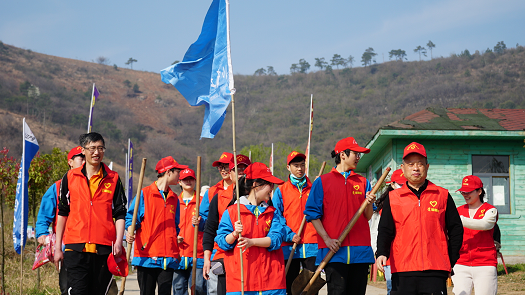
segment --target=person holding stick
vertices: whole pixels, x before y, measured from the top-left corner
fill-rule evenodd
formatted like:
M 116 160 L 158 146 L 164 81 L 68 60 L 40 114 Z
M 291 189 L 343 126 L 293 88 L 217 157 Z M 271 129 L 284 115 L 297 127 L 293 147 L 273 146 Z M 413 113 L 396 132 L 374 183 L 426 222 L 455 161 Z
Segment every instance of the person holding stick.
M 85 165 L 70 170 L 64 176 L 61 182 L 59 208 L 56 231 L 55 255 L 54 260 L 58 270 L 62 259 L 67 272 L 68 294 L 106 294 L 113 277 L 107 266 L 108 256 L 112 253 L 117 257 L 122 253 L 126 208 L 126 198 L 122 184 L 118 174 L 107 167 L 102 161 L 106 150 L 104 138 L 99 133 L 91 132 L 80 136 L 79 140 L 82 147 L 82 153 L 85 157 Z M 62 238 L 65 245 L 65 253 L 62 252 Z
M 180 171 L 188 168 L 188 166 L 181 165 L 170 156 L 161 159 L 156 165 L 157 180 L 141 191 L 135 229 L 136 234 L 130 232 L 136 199 L 133 199 L 126 216 L 126 227 L 128 231 L 126 239 L 129 244 L 135 242 L 134 249 L 134 255 L 131 264 L 137 268 L 137 278 L 141 295 L 154 294 L 157 287 L 159 295 L 171 294 L 174 271 L 179 267 L 179 247 L 177 241 L 177 237 L 180 231 L 179 226 L 180 207 L 178 197 L 168 186 L 178 184 Z
M 252 163 L 247 156 L 240 154 L 237 157 L 237 167 L 235 167 L 233 156 L 230 160 L 229 166 L 230 177 L 232 184 L 225 190 L 220 191 L 213 197 L 209 207 L 203 238 L 204 259 L 203 274 L 204 278 L 208 280 L 208 294 L 226 295 L 226 272 L 224 266 L 224 251 L 216 244 L 214 240 L 217 234 L 218 227 L 222 216 L 226 209 L 236 201 L 235 190 L 235 177 L 243 177 L 245 169 Z M 216 277 L 216 282 L 212 280 Z
M 182 191 L 179 196 L 180 212 L 180 232 L 178 237 L 178 241 L 180 253 L 180 260 L 179 267 L 174 271 L 173 282 L 173 295 L 187 295 L 189 286 L 192 284 L 191 277 L 192 273 L 193 257 L 194 233 L 194 226 L 199 226 L 199 232 L 197 238 L 197 261 L 196 267 L 198 273 L 202 272 L 204 261 L 204 255 L 202 245 L 203 232 L 204 228 L 204 224 L 196 211 L 196 204 L 195 187 L 196 181 L 195 172 L 191 169 L 187 168 L 180 173 L 179 182 Z M 197 275 L 196 278 L 195 290 L 197 295 L 206 295 L 207 291 L 206 286 L 206 282 L 201 275 Z
M 494 228 L 498 219 L 498 213 L 496 207 L 483 201 L 485 194 L 482 181 L 479 177 L 472 175 L 463 177 L 462 186 L 458 190 L 464 197 L 466 204 L 457 208 L 464 228 L 463 244 L 460 251 L 460 257 L 453 268 L 454 272 L 452 279 L 454 286 L 453 290 L 454 294 L 470 295 L 473 287 L 477 295 L 496 295 L 498 283 L 497 276 L 497 254 L 494 242 Z
M 274 207 L 268 205 L 274 184 L 283 185 L 283 181 L 273 176 L 270 170 L 265 164 L 256 162 L 248 166 L 245 171 L 245 176 L 239 180 L 240 208 L 241 220 L 238 220 L 238 212 L 237 205 L 230 205 L 222 216 L 218 231 L 215 240 L 221 249 L 225 251 L 224 263 L 228 277 L 226 288 L 227 294 L 241 294 L 240 250 L 243 252 L 244 270 L 244 295 L 286 295 L 286 284 L 284 274 L 284 256 L 280 249 L 284 234 L 281 217 Z
M 447 294 L 446 281 L 454 265 L 458 259 L 463 237 L 463 226 L 454 202 L 447 190 L 438 186 L 427 180 L 427 174 L 429 166 L 425 146 L 416 142 L 412 142 L 404 148 L 401 168 L 407 180 L 406 185 L 399 189 L 391 191 L 383 203 L 383 209 L 378 228 L 377 251 L 376 265 L 380 271 L 384 271 L 383 267 L 390 257 L 392 277 L 392 295 L 403 294 Z
M 278 213 L 283 217 L 284 224 L 283 225 L 286 234 L 281 246 L 283 251 L 286 265 L 291 253 L 293 243 L 297 243 L 298 245 L 294 252 L 293 257 L 286 275 L 286 290 L 287 294 L 291 295 L 291 287 L 293 282 L 300 272 L 301 268 L 310 270 L 315 273 L 316 268 L 315 264 L 316 256 L 318 251 L 316 231 L 311 222 L 305 225 L 301 236 L 298 235 L 303 219 L 303 213 L 312 185 L 309 178 L 305 174 L 306 167 L 305 162 L 306 156 L 293 150 L 287 157 L 287 168 L 290 173 L 288 181 L 278 187 L 275 191 L 272 199 L 273 205 Z
M 364 295 L 366 291 L 368 270 L 370 264 L 374 263 L 374 256 L 371 246 L 370 232 L 368 221 L 373 213 L 373 204 L 376 196 L 370 192 L 372 188 L 368 180 L 353 171 L 357 166 L 361 153 L 370 153 L 369 149 L 359 146 L 353 137 L 349 137 L 338 141 L 332 153 L 336 166 L 329 172 L 316 179 L 313 184 L 304 212 L 307 220 L 312 223 L 316 230 L 319 250 L 317 256 L 316 262 L 318 266 L 329 251 L 335 253 L 325 267 L 328 295 L 351 294 L 359 294 Z M 364 212 L 358 219 L 356 223 L 341 244 L 337 239 L 365 199 L 368 203 Z
M 43 245 L 46 244 L 46 238 L 49 233 L 49 226 L 53 223 L 53 232 L 56 233 L 56 222 L 58 211 L 58 206 L 60 195 L 60 191 L 61 179 L 50 186 L 42 198 L 40 208 L 37 216 L 36 227 L 36 235 L 39 245 Z M 77 146 L 70 150 L 67 156 L 68 165 L 70 170 L 83 166 L 85 162 L 85 157 L 82 153 L 82 146 Z M 66 295 L 67 293 L 67 272 L 65 267 L 60 269 L 59 276 L 59 283 L 61 294 Z

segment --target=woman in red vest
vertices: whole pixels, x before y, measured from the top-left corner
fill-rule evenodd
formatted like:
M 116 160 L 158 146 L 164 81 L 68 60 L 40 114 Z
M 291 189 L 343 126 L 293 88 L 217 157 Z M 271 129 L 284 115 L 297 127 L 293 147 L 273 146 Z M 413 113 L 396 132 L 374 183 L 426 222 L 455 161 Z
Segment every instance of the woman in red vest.
M 244 293 L 248 295 L 286 295 L 286 283 L 284 273 L 284 256 L 280 247 L 284 237 L 281 218 L 274 207 L 268 205 L 274 184 L 283 185 L 283 181 L 273 176 L 269 168 L 264 163 L 252 163 L 245 171 L 246 176 L 239 180 L 240 192 L 240 204 L 241 221 L 238 220 L 238 214 L 237 205 L 230 206 L 223 214 L 215 240 L 221 249 L 226 250 L 224 262 L 228 279 L 226 285 L 226 294 L 241 294 L 240 250 L 243 252 Z
M 493 238 L 494 227 L 498 218 L 497 208 L 483 201 L 485 194 L 482 181 L 476 176 L 471 175 L 463 178 L 462 187 L 458 190 L 464 197 L 466 204 L 457 208 L 464 227 L 463 243 L 460 252 L 460 257 L 453 269 L 454 271 L 452 278 L 454 285 L 453 294 L 470 295 L 473 287 L 477 295 L 493 295 L 497 294 L 497 256 Z

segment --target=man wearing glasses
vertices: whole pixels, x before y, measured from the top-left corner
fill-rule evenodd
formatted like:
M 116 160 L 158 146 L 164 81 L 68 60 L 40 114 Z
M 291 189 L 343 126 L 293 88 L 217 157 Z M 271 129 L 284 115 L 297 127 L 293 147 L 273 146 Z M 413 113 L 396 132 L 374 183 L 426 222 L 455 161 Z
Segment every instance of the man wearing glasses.
M 67 271 L 68 294 L 106 294 L 112 279 L 112 275 L 107 266 L 107 258 L 112 253 L 116 256 L 121 255 L 126 212 L 126 198 L 121 181 L 117 173 L 111 170 L 102 162 L 105 151 L 105 141 L 100 134 L 94 132 L 81 135 L 79 140 L 83 155 L 85 155 L 85 165 L 71 170 L 62 178 L 56 230 L 55 263 L 58 269 L 62 260 Z M 62 252 L 62 239 L 64 235 L 65 252 Z

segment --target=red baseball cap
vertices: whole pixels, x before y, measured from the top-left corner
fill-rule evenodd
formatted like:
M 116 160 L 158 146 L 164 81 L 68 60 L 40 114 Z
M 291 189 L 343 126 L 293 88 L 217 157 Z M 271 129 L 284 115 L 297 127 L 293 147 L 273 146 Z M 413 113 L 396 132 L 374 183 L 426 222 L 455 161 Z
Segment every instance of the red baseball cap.
M 82 154 L 82 147 L 80 146 L 78 146 L 70 150 L 67 156 L 67 159 L 70 160 L 74 157 L 78 155 Z
M 256 162 L 247 167 L 244 171 L 247 179 L 257 179 L 259 178 L 270 182 L 279 185 L 284 183 L 285 182 L 272 175 L 271 171 L 264 163 Z
M 113 275 L 117 276 L 124 277 L 128 276 L 129 271 L 128 264 L 126 257 L 126 252 L 124 248 L 122 246 L 121 250 L 122 248 L 121 254 L 117 257 L 114 256 L 113 253 L 109 254 L 107 261 L 107 265 L 109 270 Z
M 188 177 L 194 177 L 192 178 L 196 179 L 195 173 L 192 169 L 186 168 L 180 172 L 179 179 L 180 180 L 184 179 Z
M 212 164 L 213 167 L 216 167 L 220 165 L 221 163 L 228 164 L 230 163 L 233 157 L 233 154 L 228 152 L 223 152 L 218 161 L 214 161 Z
M 303 159 L 304 161 L 306 158 L 307 157 L 303 154 L 296 151 L 292 151 L 287 157 L 287 165 L 289 165 L 292 160 L 298 157 Z
M 250 160 L 247 156 L 240 154 L 238 154 L 237 157 L 237 165 L 242 164 L 244 164 L 248 166 L 251 164 L 252 164 Z M 232 170 L 235 166 L 233 156 L 232 157 L 229 164 L 229 169 Z
M 335 153 L 338 154 L 343 151 L 347 149 L 348 149 L 355 152 L 364 153 L 369 153 L 370 149 L 362 147 L 359 146 L 353 137 L 347 137 L 337 142 L 334 148 Z
M 156 165 L 155 169 L 158 173 L 162 173 L 170 169 L 175 168 L 183 170 L 184 169 L 188 168 L 188 166 L 179 164 L 170 156 L 169 156 L 160 160 Z
M 401 169 L 397 169 L 399 170 L 394 171 L 391 177 L 391 181 L 386 183 L 390 183 L 394 182 L 402 185 L 406 183 L 407 180 L 405 176 L 404 175 L 403 171 Z
M 404 150 L 403 159 L 409 155 L 409 154 L 416 153 L 421 155 L 426 158 L 427 156 L 426 150 L 425 149 L 423 145 L 416 142 L 412 142 L 404 148 Z
M 483 188 L 483 184 L 480 178 L 476 176 L 472 175 L 468 175 L 470 176 L 465 176 L 463 179 L 461 188 L 456 191 L 463 192 L 471 192 L 480 188 Z

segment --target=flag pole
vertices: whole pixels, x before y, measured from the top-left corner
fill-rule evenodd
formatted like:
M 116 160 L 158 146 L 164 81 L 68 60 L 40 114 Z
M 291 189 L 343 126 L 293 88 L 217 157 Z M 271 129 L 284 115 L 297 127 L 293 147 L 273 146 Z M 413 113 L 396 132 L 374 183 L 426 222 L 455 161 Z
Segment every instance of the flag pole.
M 310 112 L 310 116 L 309 133 L 307 146 L 306 153 L 306 176 L 308 177 L 309 170 L 310 156 L 311 139 L 313 127 L 312 123 L 313 121 L 313 94 L 311 94 Z
M 93 86 L 91 99 L 90 110 L 88 124 L 87 133 L 90 133 L 91 131 L 92 116 L 94 100 L 94 97 L 95 83 L 93 83 Z
M 24 294 L 23 293 L 23 271 L 24 237 L 24 226 L 25 220 L 24 216 L 25 198 L 25 170 L 24 172 L 25 160 L 26 145 L 25 134 L 25 118 L 23 118 L 23 151 L 21 163 L 22 174 L 21 191 L 22 191 L 21 196 L 22 201 L 21 208 L 21 228 L 20 235 L 21 233 L 20 258 L 20 295 Z

